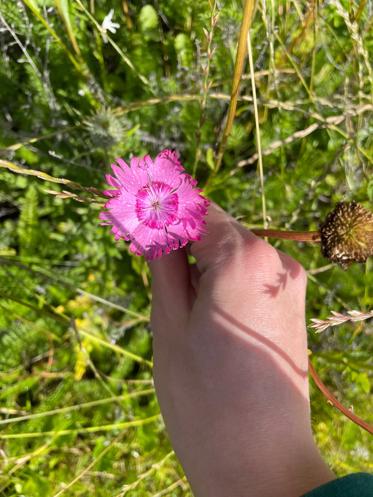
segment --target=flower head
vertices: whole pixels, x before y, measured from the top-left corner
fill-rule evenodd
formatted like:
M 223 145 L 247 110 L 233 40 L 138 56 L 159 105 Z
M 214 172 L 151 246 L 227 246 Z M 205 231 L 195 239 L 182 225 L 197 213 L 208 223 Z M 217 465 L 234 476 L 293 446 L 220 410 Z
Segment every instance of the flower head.
M 112 231 L 116 239 L 123 239 L 131 242 L 129 247 L 132 252 L 138 255 L 144 255 L 149 260 L 159 257 L 164 254 L 185 246 L 190 241 L 199 240 L 204 231 L 205 224 L 204 217 L 207 212 L 208 200 L 201 196 L 200 189 L 196 188 L 197 181 L 186 173 L 176 153 L 170 150 L 163 150 L 153 161 L 150 156 L 132 158 L 129 166 L 121 159 L 116 159 L 116 164 L 111 165 L 114 175 L 106 175 L 107 183 L 116 189 L 104 192 L 110 199 L 105 205 L 106 211 L 99 215 L 104 224 L 112 226 Z
M 119 24 L 112 21 L 113 15 L 114 15 L 114 11 L 115 10 L 111 9 L 104 19 L 101 26 L 102 34 L 104 42 L 107 43 L 107 33 L 108 31 L 114 34 L 116 33 L 116 31 L 120 26 Z
M 346 268 L 353 262 L 365 262 L 367 258 L 373 255 L 373 213 L 365 208 L 359 203 L 354 201 L 350 202 L 340 202 L 333 211 L 329 213 L 325 220 L 320 227 L 321 247 L 324 256 Z

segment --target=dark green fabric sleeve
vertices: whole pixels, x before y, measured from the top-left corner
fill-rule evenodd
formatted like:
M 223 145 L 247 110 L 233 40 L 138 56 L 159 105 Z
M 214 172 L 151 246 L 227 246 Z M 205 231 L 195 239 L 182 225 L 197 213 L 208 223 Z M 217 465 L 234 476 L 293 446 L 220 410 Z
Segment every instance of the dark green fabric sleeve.
M 332 481 L 319 487 L 304 495 L 301 497 L 373 497 L 373 475 L 366 473 L 355 473 Z

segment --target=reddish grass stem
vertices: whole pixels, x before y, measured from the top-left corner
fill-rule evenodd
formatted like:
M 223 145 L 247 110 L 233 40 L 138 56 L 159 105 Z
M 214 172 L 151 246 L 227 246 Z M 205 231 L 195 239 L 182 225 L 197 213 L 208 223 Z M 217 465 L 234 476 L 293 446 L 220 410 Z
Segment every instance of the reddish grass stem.
M 309 372 L 313 379 L 316 385 L 322 393 L 331 404 L 348 418 L 356 424 L 373 435 L 373 426 L 368 423 L 355 414 L 350 410 L 343 406 L 336 398 L 328 389 L 322 381 L 318 375 L 310 359 L 309 360 Z
M 319 243 L 320 241 L 320 233 L 317 231 L 302 232 L 294 231 L 290 231 L 267 229 L 253 229 L 251 230 L 256 236 L 263 237 L 276 238 L 281 239 L 292 240 L 300 242 Z

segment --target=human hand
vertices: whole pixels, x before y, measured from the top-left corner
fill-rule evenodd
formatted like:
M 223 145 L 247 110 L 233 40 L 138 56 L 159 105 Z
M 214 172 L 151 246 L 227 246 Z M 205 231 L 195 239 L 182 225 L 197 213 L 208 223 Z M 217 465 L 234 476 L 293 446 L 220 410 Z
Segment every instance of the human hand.
M 207 233 L 201 241 L 192 244 L 191 252 L 197 261 L 196 266 L 189 266 L 185 250 L 179 250 L 152 262 L 153 290 L 152 327 L 154 335 L 154 377 L 157 394 L 168 433 L 196 497 L 297 497 L 315 487 L 333 479 L 333 475 L 322 460 L 313 440 L 310 423 L 305 316 L 306 273 L 300 264 L 257 237 L 215 205 L 210 205 L 207 221 Z

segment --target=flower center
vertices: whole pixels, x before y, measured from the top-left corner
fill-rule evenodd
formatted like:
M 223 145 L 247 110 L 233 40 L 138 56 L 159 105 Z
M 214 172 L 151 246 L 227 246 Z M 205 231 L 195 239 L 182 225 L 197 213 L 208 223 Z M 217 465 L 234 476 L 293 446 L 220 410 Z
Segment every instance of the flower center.
M 136 197 L 136 212 L 138 219 L 150 228 L 159 229 L 172 223 L 176 220 L 178 208 L 178 197 L 176 193 L 172 193 L 172 188 L 168 185 L 162 182 L 152 182 L 147 185 L 138 191 Z

